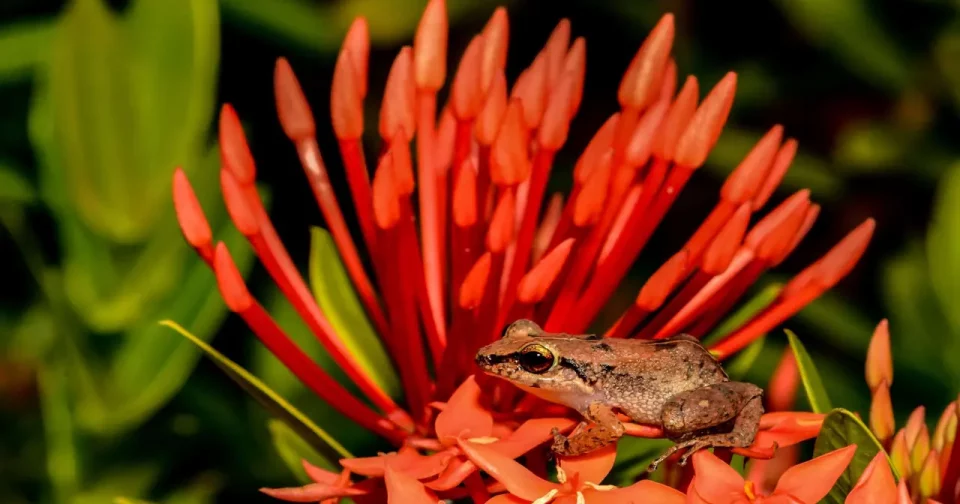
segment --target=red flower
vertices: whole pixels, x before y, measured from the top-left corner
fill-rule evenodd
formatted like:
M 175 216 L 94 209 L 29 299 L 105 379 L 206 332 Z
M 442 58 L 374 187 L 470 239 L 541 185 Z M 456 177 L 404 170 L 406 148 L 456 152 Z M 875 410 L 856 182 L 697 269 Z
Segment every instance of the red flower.
M 692 456 L 695 475 L 688 490 L 688 503 L 719 504 L 734 504 L 760 502 L 771 504 L 776 503 L 794 503 L 815 504 L 825 497 L 849 464 L 856 450 L 856 445 L 850 445 L 789 468 L 784 472 L 772 493 L 767 496 L 757 494 L 753 481 L 745 481 L 736 470 L 708 451 L 699 451 Z
M 412 46 L 401 49 L 387 79 L 378 128 L 382 141 L 371 180 L 363 138 L 369 52 L 366 21 L 357 19 L 344 41 L 333 76 L 331 115 L 350 189 L 347 197 L 359 223 L 359 239 L 351 235 L 318 147 L 314 117 L 290 65 L 280 58 L 273 78 L 280 124 L 298 152 L 306 176 L 363 307 L 398 370 L 406 402 L 400 404 L 375 382 L 315 301 L 272 224 L 256 189 L 256 167 L 235 110 L 226 104 L 220 114 L 221 184 L 228 212 L 284 295 L 364 397 L 358 399 L 297 348 L 248 290 L 224 243 L 216 243 L 183 170 L 173 173 L 174 202 L 184 236 L 214 271 L 225 302 L 299 379 L 344 416 L 394 444 L 396 453 L 341 461 L 348 470 L 335 481 L 317 481 L 316 492 L 370 491 L 382 483 L 392 499 L 399 493 L 412 499 L 471 495 L 476 501 L 499 487 L 476 472 L 480 452 L 513 459 L 525 454 L 532 472 L 544 466 L 543 447 L 553 426 L 572 428 L 575 418 L 565 409 L 544 404 L 503 383 L 472 379 L 476 349 L 494 340 L 507 322 L 523 317 L 540 322 L 548 331 L 585 332 L 717 141 L 732 106 L 737 76 L 729 72 L 699 101 L 699 81 L 690 75 L 677 92 L 677 68 L 670 56 L 674 35 L 673 16 L 663 16 L 626 70 L 617 95 L 620 107 L 596 134 L 575 165 L 573 191 L 566 200 L 555 194 L 541 212 L 556 154 L 563 147 L 584 91 L 586 45 L 581 37 L 571 42 L 571 23 L 561 21 L 538 56 L 509 89 L 505 77 L 508 19 L 501 7 L 468 46 L 453 79 L 449 100 L 438 112 L 437 94 L 446 79 L 447 24 L 444 0 L 429 1 Z M 682 331 L 700 337 L 710 332 L 766 270 L 779 264 L 797 247 L 817 218 L 819 208 L 803 189 L 763 214 L 795 154 L 798 145 L 776 124 L 725 181 L 716 206 L 683 247 L 648 279 L 632 305 L 606 333 L 608 337 L 664 338 Z M 846 275 L 864 252 L 875 225 L 869 218 L 826 254 L 787 283 L 773 301 L 710 348 L 723 360 L 787 319 Z M 733 451 L 752 457 L 770 457 L 775 449 L 816 436 L 822 415 L 777 412 L 763 416 L 755 445 Z M 620 495 L 579 486 L 580 473 L 570 470 L 569 490 L 597 496 Z M 628 435 L 662 436 L 656 427 L 627 424 Z M 348 483 L 350 473 L 372 477 L 375 483 Z

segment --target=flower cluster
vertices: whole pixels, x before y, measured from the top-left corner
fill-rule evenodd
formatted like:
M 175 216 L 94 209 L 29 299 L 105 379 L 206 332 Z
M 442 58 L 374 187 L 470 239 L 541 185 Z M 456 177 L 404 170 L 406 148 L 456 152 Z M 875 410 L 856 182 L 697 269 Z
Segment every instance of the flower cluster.
M 256 169 L 235 109 L 225 104 L 220 115 L 221 187 L 229 215 L 292 306 L 364 397 L 357 398 L 305 355 L 250 293 L 225 244 L 215 243 L 203 212 L 182 169 L 173 176 L 174 202 L 184 237 L 213 270 L 225 302 L 304 384 L 346 417 L 392 443 L 398 451 L 373 457 L 342 460 L 339 475 L 306 465 L 314 485 L 266 492 L 293 501 L 353 500 L 419 502 L 462 497 L 495 502 L 623 502 L 632 497 L 668 502 L 684 498 L 678 490 L 645 480 L 620 490 L 599 484 L 612 468 L 615 447 L 559 461 L 557 483 L 545 479 L 550 430 L 570 431 L 577 422 L 571 412 L 476 373 L 473 358 L 478 348 L 498 338 L 501 327 L 518 318 L 534 319 L 548 331 L 585 332 L 716 143 L 732 106 L 737 76 L 729 72 L 700 100 L 700 82 L 692 75 L 681 82 L 671 52 L 674 35 L 673 16 L 665 15 L 646 38 L 627 68 L 617 95 L 620 106 L 596 133 L 575 164 L 572 194 L 546 197 L 547 181 L 584 93 L 586 42 L 571 38 L 570 22 L 562 20 L 532 63 L 509 87 L 505 74 L 509 30 L 506 11 L 500 8 L 466 48 L 455 74 L 447 103 L 438 111 L 438 93 L 446 79 L 448 27 L 444 0 L 429 0 L 412 47 L 401 48 L 388 75 L 377 129 L 382 141 L 371 180 L 363 139 L 369 48 L 367 23 L 359 18 L 349 30 L 337 60 L 331 94 L 332 121 L 349 184 L 349 199 L 361 232 L 352 237 L 317 144 L 314 117 L 289 63 L 280 58 L 273 78 L 281 126 L 297 150 L 307 178 L 366 313 L 397 368 L 404 394 L 402 404 L 385 392 L 357 360 L 317 304 L 272 225 L 255 186 Z M 781 263 L 797 247 L 817 219 L 819 208 L 802 189 L 765 211 L 798 148 L 776 124 L 762 138 L 724 182 L 715 207 L 680 250 L 652 274 L 605 337 L 658 339 L 684 332 L 700 338 L 714 330 L 763 273 Z M 718 359 L 726 359 L 787 319 L 842 279 L 863 255 L 875 226 L 870 218 L 785 284 L 769 302 L 709 347 Z M 763 416 L 754 445 L 731 451 L 752 458 L 770 458 L 775 450 L 816 436 L 824 415 L 773 410 Z M 627 436 L 662 437 L 660 429 L 628 422 Z M 711 477 L 698 473 L 691 487 L 709 503 Z M 694 456 L 695 467 L 710 467 L 713 454 Z M 850 457 L 843 451 L 829 456 L 831 467 Z

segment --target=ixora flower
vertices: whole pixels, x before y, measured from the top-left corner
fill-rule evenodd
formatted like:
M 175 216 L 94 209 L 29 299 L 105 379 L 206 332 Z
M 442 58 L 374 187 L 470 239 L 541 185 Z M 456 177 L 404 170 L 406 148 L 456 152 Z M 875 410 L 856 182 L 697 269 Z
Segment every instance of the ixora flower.
M 339 461 L 344 471 L 333 473 L 305 464 L 313 485 L 264 491 L 289 501 L 428 502 L 452 498 L 502 502 L 580 502 L 679 501 L 680 492 L 648 480 L 620 490 L 600 484 L 612 465 L 614 448 L 559 460 L 558 484 L 545 479 L 551 429 L 570 432 L 578 421 L 576 415 L 476 372 L 473 356 L 511 321 L 528 317 L 552 332 L 584 333 L 716 143 L 733 103 L 737 75 L 729 72 L 700 100 L 699 80 L 690 75 L 678 86 L 677 68 L 670 55 L 674 34 L 673 16 L 665 15 L 647 37 L 626 70 L 617 95 L 621 108 L 598 130 L 576 164 L 572 194 L 544 199 L 550 172 L 582 99 L 585 71 L 585 40 L 571 40 L 570 22 L 561 21 L 531 65 L 508 87 L 505 72 L 509 19 L 501 7 L 466 49 L 453 80 L 449 101 L 438 112 L 437 96 L 446 79 L 447 23 L 444 0 L 429 1 L 412 45 L 399 51 L 386 83 L 378 130 L 382 142 L 371 179 L 362 141 L 369 52 L 367 24 L 358 18 L 346 36 L 333 77 L 331 113 L 359 230 L 359 247 L 349 230 L 317 144 L 314 117 L 289 64 L 280 58 L 274 76 L 278 116 L 294 147 L 366 314 L 393 360 L 401 381 L 404 399 L 399 402 L 376 383 L 315 301 L 274 228 L 255 187 L 256 169 L 235 110 L 227 104 L 220 115 L 221 185 L 228 212 L 286 298 L 364 397 L 355 397 L 298 348 L 248 290 L 224 243 L 216 243 L 184 171 L 174 171 L 174 202 L 184 236 L 215 273 L 224 300 L 278 359 L 333 409 L 396 446 L 396 452 Z M 724 182 L 717 204 L 684 246 L 647 279 L 634 302 L 604 336 L 661 339 L 684 331 L 699 338 L 711 333 L 765 271 L 780 264 L 801 242 L 820 212 L 804 189 L 765 211 L 798 146 L 778 125 L 769 130 Z M 786 284 L 769 301 L 709 346 L 722 361 L 765 334 L 837 283 L 860 260 L 875 224 L 870 218 Z M 731 452 L 754 458 L 770 458 L 776 449 L 816 437 L 823 419 L 821 414 L 775 411 L 763 415 L 754 444 Z M 626 435 L 662 438 L 660 428 L 626 422 Z M 698 474 L 698 487 L 711 477 Z

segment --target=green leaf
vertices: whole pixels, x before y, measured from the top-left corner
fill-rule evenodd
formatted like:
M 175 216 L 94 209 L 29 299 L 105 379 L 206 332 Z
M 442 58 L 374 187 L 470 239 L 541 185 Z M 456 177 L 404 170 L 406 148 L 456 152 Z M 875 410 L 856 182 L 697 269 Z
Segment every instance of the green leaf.
M 763 348 L 766 341 L 766 337 L 761 337 L 753 342 L 735 356 L 725 367 L 728 374 L 732 379 L 738 380 L 746 376 L 762 353 Z
M 106 502 L 118 495 L 145 495 L 155 483 L 160 475 L 162 468 L 158 463 L 142 465 L 111 467 L 101 479 L 75 497 L 70 504 L 100 504 Z
M 31 184 L 24 178 L 11 166 L 0 164 L 0 204 L 26 204 L 34 202 L 36 198 L 36 194 Z
M 636 482 L 638 478 L 646 474 L 650 463 L 671 446 L 672 442 L 665 439 L 651 439 L 626 436 L 618 440 L 617 453 L 614 469 L 609 477 L 604 480 L 608 484 L 614 484 L 618 486 L 626 486 Z
M 822 502 L 836 504 L 843 504 L 847 495 L 856 483 L 866 467 L 879 452 L 884 452 L 882 446 L 865 425 L 851 412 L 841 408 L 832 410 L 825 418 L 820 433 L 815 442 L 813 456 L 816 457 L 853 444 L 858 446 L 851 462 L 829 493 Z M 891 463 L 891 469 L 896 477 L 900 477 Z
M 268 427 L 275 447 L 278 453 L 287 466 L 302 484 L 312 483 L 305 471 L 301 461 L 305 460 L 318 467 L 335 472 L 340 471 L 334 459 L 330 460 L 319 453 L 284 423 L 278 420 L 269 420 Z
M 745 323 L 767 306 L 777 297 L 782 289 L 782 284 L 775 283 L 766 286 L 758 292 L 738 309 L 721 323 L 708 335 L 703 339 L 704 345 L 709 346 Z
M 849 68 L 871 83 L 895 92 L 906 85 L 910 76 L 909 64 L 899 47 L 882 27 L 869 3 L 862 0 L 846 0 L 842 1 L 828 0 L 779 0 L 779 5 L 795 26 L 813 42 L 826 50 L 831 51 Z
M 51 22 L 27 22 L 21 21 L 13 25 L 9 25 L 0 31 L 0 54 L 5 55 L 0 60 L 0 82 L 7 82 L 30 77 L 46 56 L 50 43 L 52 31 Z
M 947 172 L 939 184 L 927 241 L 927 255 L 930 272 L 930 278 L 944 314 L 948 317 L 955 332 L 960 332 L 960 278 L 960 263 L 957 259 L 960 255 L 960 162 L 956 162 Z
M 390 395 L 396 398 L 400 395 L 399 379 L 379 338 L 365 314 L 330 234 L 322 228 L 315 227 L 311 228 L 311 248 L 309 264 L 310 283 L 316 300 L 345 345 L 357 359 L 364 372 L 372 377 L 377 384 Z
M 812 360 L 803 345 L 794 333 L 789 330 L 785 330 L 791 347 L 794 353 L 803 385 L 812 408 L 814 412 L 821 413 L 825 413 L 831 409 L 830 401 L 819 374 Z
M 168 320 L 160 323 L 174 330 L 196 345 L 220 368 L 233 380 L 277 418 L 283 421 L 320 454 L 330 459 L 350 458 L 351 454 L 344 449 L 340 444 L 289 403 L 266 386 L 257 378 L 176 323 Z

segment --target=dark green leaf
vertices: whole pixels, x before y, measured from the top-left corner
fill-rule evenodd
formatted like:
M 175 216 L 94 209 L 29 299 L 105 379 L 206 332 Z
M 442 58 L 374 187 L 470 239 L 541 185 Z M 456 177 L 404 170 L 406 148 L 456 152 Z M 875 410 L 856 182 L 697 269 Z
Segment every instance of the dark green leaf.
M 767 337 L 761 337 L 754 341 L 743 350 L 736 354 L 725 367 L 726 370 L 731 379 L 740 380 L 749 372 L 761 354 Z
M 830 401 L 819 374 L 812 360 L 801 342 L 792 331 L 786 330 L 789 342 L 795 356 L 804 388 L 812 408 L 814 412 L 821 413 L 825 413 L 831 409 Z
M 814 457 L 820 456 L 830 452 L 854 444 L 858 446 L 851 462 L 827 496 L 822 502 L 833 504 L 843 504 L 846 496 L 856 483 L 865 468 L 878 453 L 884 451 L 881 445 L 864 424 L 852 412 L 839 408 L 830 412 L 825 418 L 814 446 Z M 895 477 L 899 477 L 895 469 L 891 464 L 891 469 L 894 473 Z
M 0 60 L 0 82 L 7 82 L 18 79 L 29 78 L 45 57 L 49 49 L 52 27 L 49 22 L 25 22 L 21 21 L 15 24 L 7 25 L 0 33 L 0 52 L 3 56 Z
M 322 228 L 314 227 L 310 230 L 312 239 L 309 266 L 310 282 L 316 300 L 338 335 L 366 373 L 371 376 L 378 385 L 390 395 L 396 397 L 400 394 L 399 380 L 384 347 L 368 319 L 339 256 L 335 243 L 329 233 Z
M 328 459 L 335 460 L 352 457 L 338 442 L 321 429 L 302 413 L 244 369 L 174 322 L 170 321 L 164 321 L 160 323 L 174 330 L 196 345 L 221 369 L 233 380 L 277 418 L 283 421 L 318 452 Z
M 960 255 L 960 161 L 952 166 L 940 182 L 931 224 L 928 232 L 927 255 L 930 271 L 930 278 L 944 314 L 949 318 L 954 329 L 960 333 L 960 306 L 957 301 L 960 297 L 960 263 L 957 259 Z
M 0 204 L 25 204 L 32 203 L 36 198 L 36 194 L 34 189 L 28 181 L 24 178 L 11 166 L 0 164 Z M 3 50 L 0 50 L 1 55 Z
M 671 441 L 664 439 L 656 439 L 638 438 L 625 436 L 618 443 L 617 455 L 614 468 L 610 476 L 606 479 L 604 483 L 625 486 L 633 483 L 640 477 L 646 474 L 650 463 L 672 445 Z
M 782 284 L 775 283 L 766 286 L 758 292 L 715 328 L 710 334 L 703 338 L 703 343 L 708 347 L 725 335 L 729 334 L 737 328 L 741 326 L 767 306 L 774 300 L 782 289 Z

